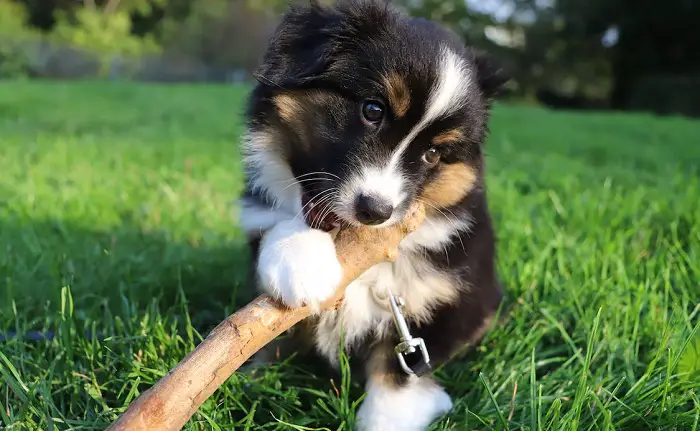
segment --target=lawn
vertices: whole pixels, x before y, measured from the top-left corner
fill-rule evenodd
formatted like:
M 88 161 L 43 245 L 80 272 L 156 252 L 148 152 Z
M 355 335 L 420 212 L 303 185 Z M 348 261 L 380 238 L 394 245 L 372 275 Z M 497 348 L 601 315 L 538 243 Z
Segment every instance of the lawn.
M 237 224 L 235 202 L 242 180 L 238 149 L 246 87 L 168 86 L 103 83 L 0 82 L 0 335 L 0 427 L 13 430 L 104 429 L 140 392 L 151 386 L 193 348 L 211 327 L 250 298 L 245 282 L 249 255 Z M 476 351 L 437 370 L 436 375 L 456 401 L 454 411 L 434 425 L 432 430 L 511 429 L 533 430 L 646 429 L 697 430 L 700 418 L 700 187 L 700 122 L 639 114 L 555 113 L 533 107 L 497 106 L 488 147 L 488 189 L 499 241 L 499 269 L 508 297 L 499 321 Z M 186 427 L 191 430 L 306 429 L 350 430 L 363 389 L 346 378 L 326 375 L 293 359 L 285 363 L 232 377 L 203 406 Z

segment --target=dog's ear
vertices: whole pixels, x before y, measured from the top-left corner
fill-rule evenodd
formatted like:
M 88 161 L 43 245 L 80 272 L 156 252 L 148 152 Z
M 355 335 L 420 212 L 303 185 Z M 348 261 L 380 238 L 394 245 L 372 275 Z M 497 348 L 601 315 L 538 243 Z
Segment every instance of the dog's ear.
M 480 88 L 486 99 L 491 100 L 502 94 L 505 89 L 505 85 L 511 78 L 496 61 L 492 56 L 481 50 L 472 50 L 473 60 L 476 67 L 478 82 Z
M 287 89 L 301 87 L 314 81 L 325 70 L 332 55 L 334 31 L 338 24 L 340 18 L 336 11 L 321 5 L 315 0 L 311 0 L 308 5 L 292 5 L 283 16 L 279 25 L 270 40 L 261 65 L 257 72 L 258 78 L 263 83 Z

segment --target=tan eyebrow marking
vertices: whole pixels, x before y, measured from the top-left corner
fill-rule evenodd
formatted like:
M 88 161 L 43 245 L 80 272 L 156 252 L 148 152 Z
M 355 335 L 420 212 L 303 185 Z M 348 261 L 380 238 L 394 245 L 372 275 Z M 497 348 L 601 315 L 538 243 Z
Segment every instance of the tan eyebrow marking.
M 383 80 L 387 90 L 388 100 L 392 109 L 397 117 L 401 118 L 406 114 L 410 106 L 411 100 L 410 91 L 404 79 L 396 73 L 392 73 Z
M 464 139 L 464 135 L 462 131 L 458 129 L 453 129 L 443 132 L 432 139 L 433 145 L 437 145 L 449 143 L 453 143 Z

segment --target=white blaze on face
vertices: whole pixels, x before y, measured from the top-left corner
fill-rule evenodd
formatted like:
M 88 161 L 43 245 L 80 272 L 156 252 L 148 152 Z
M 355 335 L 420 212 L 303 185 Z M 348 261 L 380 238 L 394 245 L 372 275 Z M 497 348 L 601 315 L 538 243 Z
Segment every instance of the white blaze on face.
M 399 206 L 407 196 L 404 190 L 406 179 L 401 171 L 401 158 L 408 147 L 418 134 L 434 121 L 450 114 L 463 107 L 471 84 L 471 74 L 463 59 L 446 47 L 440 49 L 439 67 L 437 74 L 438 78 L 433 87 L 426 105 L 426 109 L 422 118 L 403 139 L 391 155 L 385 166 L 370 165 L 362 166 L 360 172 L 341 189 L 339 214 L 348 220 L 356 220 L 354 213 L 354 203 L 357 196 L 363 193 L 372 195 L 392 203 L 395 208 Z M 394 223 L 400 215 L 394 215 L 387 221 L 375 227 L 380 227 Z

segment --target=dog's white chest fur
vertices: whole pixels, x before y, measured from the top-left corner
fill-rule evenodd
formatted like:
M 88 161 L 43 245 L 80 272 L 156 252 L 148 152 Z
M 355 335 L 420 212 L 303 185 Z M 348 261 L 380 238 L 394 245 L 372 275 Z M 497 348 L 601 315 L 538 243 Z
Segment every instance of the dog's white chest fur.
M 315 336 L 316 348 L 334 364 L 337 363 L 342 330 L 344 346 L 348 347 L 371 333 L 382 336 L 388 331 L 395 331 L 388 302 L 388 291 L 403 298 L 405 305 L 405 313 L 418 321 L 429 319 L 433 308 L 441 303 L 452 300 L 459 293 L 452 281 L 443 274 L 439 274 L 424 261 L 421 255 L 421 247 L 432 249 L 442 246 L 455 231 L 454 225 L 446 220 L 441 222 L 437 221 L 429 221 L 401 243 L 400 252 L 395 262 L 380 263 L 371 268 L 348 286 L 343 303 L 338 310 L 325 312 L 320 317 Z
M 382 263 L 370 269 L 347 287 L 343 303 L 337 311 L 326 312 L 321 315 L 316 331 L 316 344 L 319 351 L 333 364 L 337 363 L 340 344 L 341 329 L 343 333 L 345 346 L 350 345 L 371 331 L 381 334 L 390 329 L 391 315 L 388 309 L 381 305 L 377 297 L 384 294 L 386 288 L 390 286 L 393 291 L 400 285 L 399 277 L 394 277 L 392 263 Z

